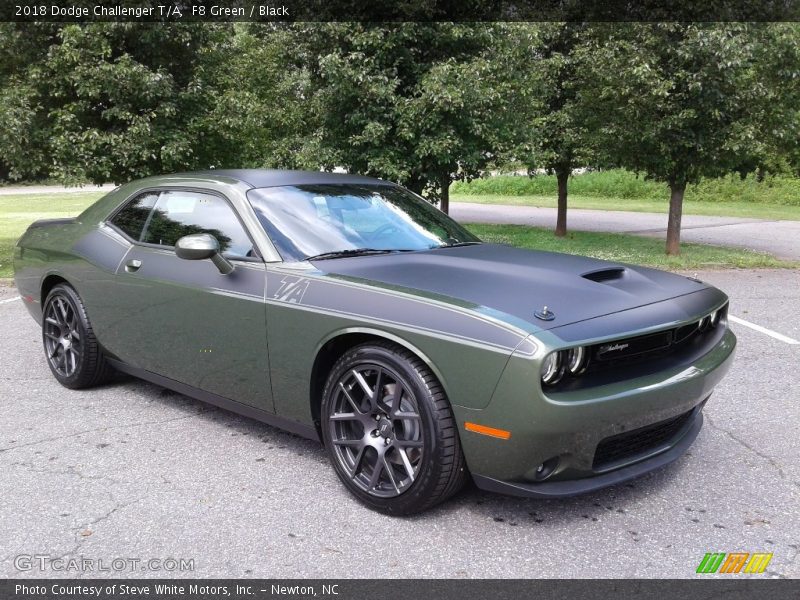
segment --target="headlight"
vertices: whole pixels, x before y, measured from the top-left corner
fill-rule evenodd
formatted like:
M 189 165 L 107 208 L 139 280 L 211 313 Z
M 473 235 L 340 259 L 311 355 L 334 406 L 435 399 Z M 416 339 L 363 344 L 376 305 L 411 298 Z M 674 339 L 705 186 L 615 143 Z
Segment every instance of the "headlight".
M 701 319 L 698 324 L 698 328 L 700 332 L 706 331 L 713 328 L 717 327 L 721 320 L 725 307 L 721 308 L 713 311 Z
M 576 375 L 582 373 L 586 366 L 586 358 L 587 354 L 585 348 L 581 346 L 570 349 L 567 352 L 567 357 L 566 361 L 567 367 L 571 374 Z
M 553 352 L 546 357 L 542 363 L 541 372 L 542 382 L 546 385 L 553 385 L 559 382 L 565 374 L 577 376 L 583 373 L 586 369 L 588 362 L 588 353 L 585 347 L 575 347 L 570 349 Z
M 542 364 L 542 381 L 546 384 L 551 385 L 557 383 L 560 379 L 563 372 L 561 366 L 562 361 L 560 352 L 553 352 L 545 358 Z

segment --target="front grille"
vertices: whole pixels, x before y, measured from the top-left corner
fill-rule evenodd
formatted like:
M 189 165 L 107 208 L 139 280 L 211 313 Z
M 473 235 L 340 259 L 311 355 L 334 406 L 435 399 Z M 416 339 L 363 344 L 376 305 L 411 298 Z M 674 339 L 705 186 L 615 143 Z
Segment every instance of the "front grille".
M 690 347 L 694 344 L 703 344 L 707 341 L 714 338 L 716 332 L 714 328 L 701 328 L 702 319 L 692 323 L 668 330 L 631 338 L 625 338 L 594 345 L 587 348 L 590 357 L 587 373 L 594 373 L 608 372 L 609 369 L 624 367 L 668 356 Z M 720 320 L 724 322 L 727 312 L 727 304 L 720 309 Z
M 661 447 L 669 444 L 695 414 L 695 409 L 670 419 L 637 429 L 605 438 L 598 444 L 593 461 L 593 470 L 602 471 L 615 464 L 629 461 L 639 456 L 644 456 Z

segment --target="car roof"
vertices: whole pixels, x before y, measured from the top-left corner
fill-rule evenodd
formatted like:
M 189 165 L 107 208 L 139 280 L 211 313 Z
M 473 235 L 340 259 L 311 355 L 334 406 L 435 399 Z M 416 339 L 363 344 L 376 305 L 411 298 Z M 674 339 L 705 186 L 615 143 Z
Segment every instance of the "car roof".
M 269 169 L 217 169 L 180 174 L 188 176 L 216 177 L 234 179 L 256 188 L 290 185 L 315 184 L 356 184 L 395 185 L 379 179 L 357 175 L 314 171 L 285 170 Z

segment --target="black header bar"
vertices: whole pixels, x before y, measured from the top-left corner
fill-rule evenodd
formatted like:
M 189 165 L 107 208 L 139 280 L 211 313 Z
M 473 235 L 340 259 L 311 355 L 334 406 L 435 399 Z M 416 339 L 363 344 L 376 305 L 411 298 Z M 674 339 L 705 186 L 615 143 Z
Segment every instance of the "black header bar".
M 569 599 L 574 600 L 605 599 L 700 600 L 723 598 L 727 600 L 797 598 L 800 591 L 800 580 L 780 580 L 749 576 L 711 576 L 690 580 L 430 580 L 394 579 L 389 581 L 371 580 L 333 580 L 195 579 L 53 579 L 0 580 L 0 598 L 7 600 L 221 600 L 271 600 L 283 598 L 329 600 L 406 600 L 419 597 L 440 600 L 491 600 L 495 599 L 520 600 L 530 598 L 541 600 Z
M 188 0 L 134 0 L 100 1 L 74 0 L 4 0 L 0 9 L 0 21 L 30 22 L 35 21 L 63 22 L 124 21 L 155 22 L 296 22 L 302 21 L 331 22 L 418 22 L 541 21 L 604 22 L 729 21 L 800 21 L 800 0 L 234 0 L 230 1 Z

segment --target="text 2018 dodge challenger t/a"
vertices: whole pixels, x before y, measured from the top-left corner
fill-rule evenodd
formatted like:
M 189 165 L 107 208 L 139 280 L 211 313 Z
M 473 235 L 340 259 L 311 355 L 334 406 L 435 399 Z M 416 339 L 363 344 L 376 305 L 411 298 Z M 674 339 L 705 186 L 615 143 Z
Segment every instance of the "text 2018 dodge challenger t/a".
M 483 242 L 419 197 L 396 185 L 367 177 L 316 172 L 232 170 L 180 174 L 143 179 L 118 187 L 75 218 L 36 221 L 15 248 L 15 281 L 30 313 L 41 325 L 46 360 L 56 379 L 68 388 L 90 387 L 119 370 L 311 438 L 322 440 L 339 479 L 363 504 L 395 515 L 419 512 L 451 496 L 470 476 L 480 488 L 518 496 L 549 497 L 576 494 L 623 481 L 669 463 L 686 451 L 701 429 L 703 406 L 731 363 L 737 340 L 727 326 L 727 297 L 721 291 L 694 279 L 650 269 L 569 255 L 523 250 Z

